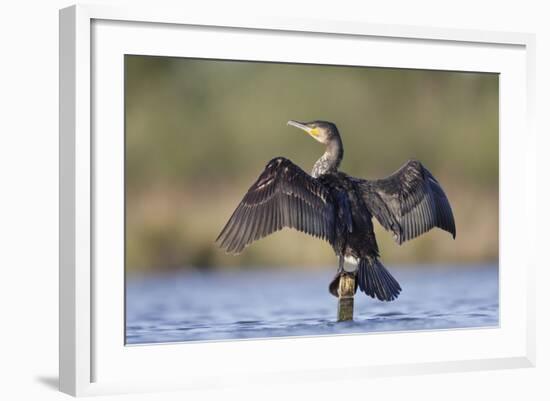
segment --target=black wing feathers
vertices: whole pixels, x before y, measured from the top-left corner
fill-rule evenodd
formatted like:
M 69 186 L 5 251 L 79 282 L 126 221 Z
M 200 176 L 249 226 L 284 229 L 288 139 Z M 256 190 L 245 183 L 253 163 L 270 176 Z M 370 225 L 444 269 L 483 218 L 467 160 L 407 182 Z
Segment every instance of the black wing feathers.
M 414 238 L 428 231 L 434 227 L 438 227 L 452 234 L 454 239 L 456 234 L 455 223 L 451 207 L 445 194 L 438 182 L 428 170 L 419 161 L 411 160 L 393 174 L 386 178 L 372 181 L 356 179 L 357 184 L 361 191 L 366 205 L 369 210 L 377 219 L 384 228 L 394 233 L 394 237 L 399 244 Z
M 285 227 L 290 227 L 319 238 L 326 240 L 332 244 L 334 239 L 334 208 L 330 198 L 330 193 L 321 183 L 287 159 L 280 157 L 270 161 L 263 172 L 257 180 L 250 188 L 219 235 L 217 240 L 221 247 L 229 253 L 237 254 L 254 241 L 264 237 Z

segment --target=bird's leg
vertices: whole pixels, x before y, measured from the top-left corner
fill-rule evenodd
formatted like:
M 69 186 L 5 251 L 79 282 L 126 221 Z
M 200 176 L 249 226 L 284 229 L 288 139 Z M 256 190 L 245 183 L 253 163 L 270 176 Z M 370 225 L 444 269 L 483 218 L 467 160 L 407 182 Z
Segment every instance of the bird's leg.
M 342 274 L 345 273 L 344 266 L 344 256 L 340 254 L 339 258 L 339 262 L 338 269 L 333 279 L 329 285 L 329 292 L 336 297 L 338 297 L 338 290 L 340 279 Z
M 340 274 L 344 272 L 344 260 L 345 260 L 343 255 L 340 255 L 339 258 L 339 264 L 337 272 L 337 274 Z

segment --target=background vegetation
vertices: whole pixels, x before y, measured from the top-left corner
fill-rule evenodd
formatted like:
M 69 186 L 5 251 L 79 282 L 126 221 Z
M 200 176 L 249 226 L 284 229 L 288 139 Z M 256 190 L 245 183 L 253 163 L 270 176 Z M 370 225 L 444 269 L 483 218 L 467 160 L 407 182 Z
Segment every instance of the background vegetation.
M 410 158 L 420 159 L 441 182 L 453 206 L 457 227 L 456 242 L 440 230 L 434 230 L 418 239 L 399 247 L 393 243 L 391 236 L 377 226 L 377 237 L 385 263 L 466 263 L 494 261 L 498 258 L 498 76 L 494 74 L 204 60 L 140 56 L 126 56 L 125 70 L 126 144 L 126 262 L 129 272 L 192 267 L 209 268 L 276 265 L 323 266 L 336 261 L 328 244 L 290 230 L 284 230 L 254 244 L 237 257 L 226 255 L 214 244 L 215 238 L 248 188 L 273 156 L 286 156 L 308 171 L 323 151 L 322 146 L 300 131 L 285 125 L 288 119 L 304 121 L 323 119 L 337 123 L 344 141 L 345 157 L 341 168 L 352 176 L 378 178 L 389 175 Z

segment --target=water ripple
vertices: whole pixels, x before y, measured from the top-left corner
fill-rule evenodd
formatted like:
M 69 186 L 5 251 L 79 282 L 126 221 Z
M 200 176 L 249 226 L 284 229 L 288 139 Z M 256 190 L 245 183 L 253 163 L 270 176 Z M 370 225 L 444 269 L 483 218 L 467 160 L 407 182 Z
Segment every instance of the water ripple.
M 498 326 L 498 266 L 484 266 L 477 268 L 436 269 L 432 268 L 408 269 L 390 269 L 404 289 L 399 298 L 391 303 L 376 301 L 359 292 L 355 299 L 355 321 L 336 323 L 336 299 L 328 294 L 325 284 L 333 278 L 333 271 L 310 271 L 268 270 L 190 274 L 135 279 L 127 281 L 126 339 L 128 344 L 295 336 L 440 329 Z M 259 286 L 259 282 L 271 284 Z

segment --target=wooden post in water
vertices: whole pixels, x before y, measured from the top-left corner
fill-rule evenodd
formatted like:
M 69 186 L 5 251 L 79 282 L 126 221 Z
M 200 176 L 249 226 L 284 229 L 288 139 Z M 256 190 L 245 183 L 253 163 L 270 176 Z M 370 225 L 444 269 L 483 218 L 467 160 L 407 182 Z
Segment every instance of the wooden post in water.
M 340 276 L 338 287 L 338 306 L 337 321 L 346 321 L 353 320 L 354 299 L 355 291 L 355 274 L 347 272 L 343 272 Z

